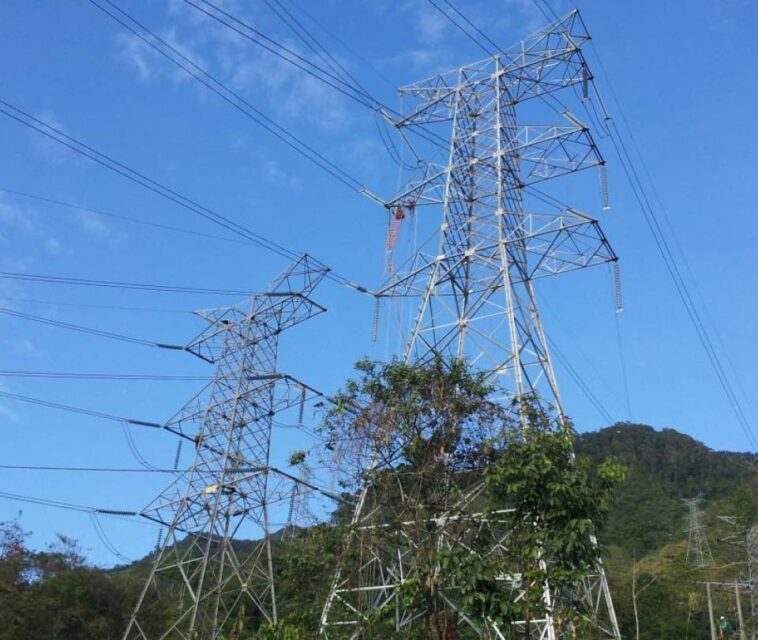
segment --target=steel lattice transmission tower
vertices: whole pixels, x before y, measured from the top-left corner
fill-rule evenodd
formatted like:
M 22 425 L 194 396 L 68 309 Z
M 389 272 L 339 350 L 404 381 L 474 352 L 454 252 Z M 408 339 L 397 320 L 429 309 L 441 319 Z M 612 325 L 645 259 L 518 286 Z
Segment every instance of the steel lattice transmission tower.
M 207 361 L 215 363 L 216 373 L 211 385 L 166 424 L 169 429 L 195 443 L 193 465 L 143 511 L 142 515 L 167 527 L 167 533 L 156 552 L 151 572 L 124 635 L 125 640 L 153 640 L 157 638 L 214 640 L 225 636 L 238 616 L 257 610 L 264 621 L 277 622 L 277 608 L 271 554 L 272 508 L 277 501 L 286 504 L 292 482 L 300 480 L 271 466 L 272 425 L 275 414 L 306 401 L 318 393 L 277 369 L 280 333 L 325 310 L 308 297 L 328 271 L 306 255 L 299 259 L 277 279 L 266 293 L 254 294 L 248 303 L 200 313 L 211 326 L 186 348 Z M 165 598 L 179 603 L 172 622 L 164 628 L 152 628 L 151 609 L 165 606 Z M 233 545 L 234 540 L 245 538 L 245 545 Z
M 705 526 L 702 520 L 703 513 L 699 506 L 702 499 L 699 495 L 698 497 L 682 500 L 688 506 L 688 544 L 686 556 L 686 562 L 691 563 L 700 568 L 713 565 L 714 563 L 710 547 L 705 532 Z
M 420 300 L 404 354 L 406 361 L 424 362 L 438 355 L 464 357 L 475 366 L 488 372 L 509 391 L 510 399 L 538 398 L 563 417 L 563 409 L 535 296 L 534 280 L 617 260 L 596 219 L 543 193 L 547 182 L 594 167 L 600 174 L 603 208 L 607 208 L 603 159 L 587 126 L 562 104 L 564 98 L 589 104 L 594 85 L 581 48 L 590 38 L 577 11 L 570 13 L 508 51 L 401 89 L 407 115 L 392 121 L 406 140 L 424 139 L 420 144 L 432 149 L 439 140 L 446 141 L 446 156 L 441 162 L 423 161 L 419 177 L 386 205 L 397 220 L 412 214 L 420 218 L 430 209 L 441 212 L 437 247 L 416 252 L 378 295 L 389 297 L 414 297 Z M 413 624 L 420 614 L 404 607 L 400 593 L 403 583 L 414 576 L 414 540 L 396 549 L 360 549 L 361 564 L 356 572 L 338 571 L 322 616 L 322 633 L 329 638 L 354 638 L 373 611 L 393 609 L 397 633 Z M 581 602 L 595 638 L 620 638 L 620 634 L 604 572 L 598 558 L 597 571 L 570 594 L 558 594 L 546 584 L 544 597 L 549 609 L 561 596 Z M 371 490 L 364 488 L 353 518 L 353 538 L 348 544 L 356 544 L 362 530 L 383 525 L 375 519 L 381 508 L 370 502 Z M 492 624 L 468 619 L 455 602 L 455 593 L 442 596 L 460 615 L 460 637 L 503 638 L 503 632 Z M 549 613 L 544 619 L 531 621 L 530 638 L 551 639 L 562 637 L 559 623 Z M 458 506 L 475 503 L 480 486 L 459 497 Z M 493 532 L 492 551 L 507 543 L 508 532 Z M 512 598 L 521 598 L 518 576 L 503 576 L 513 584 Z M 552 118 L 548 124 L 529 124 L 527 116 Z M 445 513 L 436 522 L 444 527 Z M 414 148 L 416 159 L 424 157 Z
M 283 530 L 283 539 L 295 539 L 302 528 L 313 526 L 318 521 L 311 509 L 310 502 L 310 497 L 312 490 L 312 471 L 305 459 L 297 464 L 298 470 L 298 482 L 293 483 L 289 499 L 289 504 L 286 524 Z

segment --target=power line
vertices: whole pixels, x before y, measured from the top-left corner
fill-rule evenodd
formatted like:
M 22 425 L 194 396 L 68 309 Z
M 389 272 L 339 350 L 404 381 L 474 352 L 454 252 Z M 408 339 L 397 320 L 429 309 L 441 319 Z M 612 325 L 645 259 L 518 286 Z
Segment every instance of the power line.
M 40 498 L 7 492 L 0 492 L 0 498 L 62 509 L 67 510 L 88 513 L 93 513 L 106 515 L 125 516 L 136 516 L 140 515 L 137 511 L 94 507 L 48 499 Z
M 428 0 L 429 3 L 441 14 L 477 45 L 479 47 L 490 57 L 495 54 L 485 46 L 456 20 L 445 11 L 433 0 Z M 456 9 L 451 3 L 445 0 L 446 4 L 455 10 L 455 12 L 462 16 L 461 12 Z M 472 24 L 468 19 L 464 17 L 467 23 L 471 25 Z M 495 52 L 499 49 L 495 44 Z M 475 29 L 481 33 L 477 27 Z
M 533 0 L 534 4 L 546 19 L 548 22 L 552 22 L 554 18 L 554 20 L 560 20 L 559 16 L 547 0 Z M 552 19 L 545 10 L 545 7 L 549 13 L 552 14 Z
M 134 344 L 171 350 L 185 350 L 184 346 L 151 341 L 122 334 L 110 332 L 79 325 L 64 322 L 0 307 L 0 313 L 7 316 L 39 323 L 77 332 Z
M 491 39 L 474 23 L 470 20 L 458 9 L 448 0 L 442 0 L 470 26 L 479 34 L 494 48 L 496 53 L 502 49 Z
M 0 464 L 0 469 L 5 470 L 32 471 L 38 471 L 82 473 L 148 473 L 171 474 L 180 474 L 189 471 L 189 469 L 142 468 L 124 467 L 96 467 L 62 466 L 28 465 L 8 465 Z M 241 468 L 241 472 L 251 471 L 254 470 L 251 466 L 249 469 Z
M 198 0 L 223 16 L 231 20 L 234 24 L 195 3 L 191 0 L 183 0 L 187 4 L 241 36 L 273 54 L 361 105 L 383 115 L 392 114 L 396 116 L 402 116 L 397 111 L 382 103 L 374 97 L 310 61 L 273 39 L 253 27 L 247 22 L 215 5 L 208 0 Z M 442 137 L 433 132 L 421 130 L 415 130 L 416 135 L 446 150 L 448 144 Z M 374 200 L 386 204 L 378 198 L 364 189 L 363 193 Z M 280 52 L 285 51 L 290 57 Z
M 0 464 L 0 470 L 13 471 L 23 471 L 65 473 L 104 473 L 127 474 L 165 474 L 178 475 L 191 472 L 190 468 L 182 469 L 118 467 L 65 466 L 43 465 L 8 465 Z M 275 474 L 299 484 L 305 485 L 309 490 L 317 492 L 333 499 L 338 499 L 329 493 L 327 489 L 311 481 L 304 481 L 280 469 L 273 467 L 266 468 L 249 466 L 234 467 L 236 473 L 256 473 L 265 472 Z M 43 503 L 53 502 L 52 507 L 61 504 L 68 504 L 44 500 Z M 81 507 L 86 510 L 89 507 Z M 112 514 L 111 510 L 107 511 Z
M 545 19 L 549 22 L 551 22 L 551 18 L 550 17 L 546 12 L 539 0 L 533 0 L 533 3 L 538 10 Z
M 673 253 L 670 248 L 637 172 L 625 143 L 614 121 L 608 117 L 611 126 L 609 130 L 616 133 L 610 137 L 633 192 L 658 248 L 683 304 L 722 388 L 752 448 L 758 448 L 758 442 L 747 419 L 706 328 L 695 305 L 686 282 L 682 276 Z M 631 130 L 620 108 L 620 104 L 616 96 L 599 55 L 595 50 L 603 73 L 622 114 L 627 129 Z M 560 19 L 548 2 L 544 1 L 545 5 L 555 18 Z M 554 96 L 547 96 L 552 98 L 562 105 Z M 448 15 L 450 21 L 457 22 Z M 462 26 L 458 24 L 459 28 L 465 32 Z M 543 15 L 549 18 L 543 10 Z
M 376 100 L 362 90 L 347 82 L 342 78 L 326 70 L 261 32 L 245 21 L 207 0 L 197 0 L 210 7 L 214 10 L 210 11 L 190 0 L 184 0 L 184 2 L 207 16 L 252 42 L 318 80 L 328 85 L 342 94 L 364 106 L 373 109 L 378 104 Z M 223 19 L 220 15 L 228 18 L 231 22 Z
M 252 244 L 250 241 L 242 239 L 226 237 L 185 228 L 148 221 L 137 218 L 82 206 L 72 203 L 17 190 L 0 187 L 0 192 L 6 193 L 55 205 L 110 218 L 169 231 L 213 239 L 225 242 L 247 245 Z
M 627 368 L 625 352 L 623 338 L 621 328 L 620 313 L 615 311 L 614 316 L 615 331 L 617 343 L 617 351 L 618 351 L 626 406 L 628 419 L 631 421 L 633 420 L 633 415 Z
M 208 376 L 174 375 L 130 374 L 98 373 L 70 372 L 31 371 L 0 371 L 0 378 L 32 378 L 55 379 L 92 380 L 111 380 L 134 381 L 209 381 L 214 379 Z
M 155 523 L 157 521 L 138 511 L 119 509 L 97 507 L 86 505 L 24 495 L 10 492 L 0 492 L 0 499 L 5 499 L 72 511 L 98 515 L 132 517 L 140 516 L 146 519 L 143 524 L 150 522 Z M 280 503 L 290 499 L 288 496 L 271 499 L 271 503 Z M 323 494 L 324 492 L 317 488 L 309 487 L 310 490 L 319 492 Z M 329 497 L 336 500 L 336 496 L 326 495 Z M 295 477 L 292 481 L 299 481 Z
M 280 20 L 292 30 L 295 35 L 329 67 L 335 73 L 344 77 L 346 81 L 356 85 L 366 96 L 371 95 L 355 76 L 336 58 L 331 54 L 301 21 L 278 0 L 264 0 L 265 3 Z M 404 165 L 389 135 L 385 135 L 384 131 L 376 121 L 378 134 L 385 148 L 395 162 L 400 166 L 410 170 L 415 168 Z M 376 115 L 380 117 L 386 128 L 386 119 L 377 110 Z
M 615 135 L 611 135 L 611 140 L 620 159 L 623 168 L 647 225 L 653 235 L 655 243 L 663 259 L 668 272 L 701 344 L 733 411 L 747 438 L 750 445 L 754 450 L 758 448 L 758 442 L 746 417 L 707 330 L 702 320 L 673 254 L 648 199 L 627 149 L 620 138 L 620 132 L 612 120 L 611 127 Z
M 256 293 L 244 290 L 221 289 L 169 285 L 93 279 L 18 272 L 0 271 L 0 279 L 6 279 L 76 286 L 124 289 L 165 293 L 194 294 L 203 294 L 240 297 L 248 297 Z
M 290 260 L 297 257 L 296 253 L 261 235 L 254 232 L 226 217 L 192 200 L 103 153 L 67 134 L 55 127 L 0 98 L 1 113 L 23 125 L 94 161 L 109 170 L 114 172 L 209 221 L 248 239 L 256 244 Z
M 290 3 L 295 9 L 306 16 L 317 26 L 340 45 L 348 52 L 368 68 L 375 73 L 377 77 L 384 81 L 394 91 L 396 87 L 392 80 L 391 80 L 374 66 L 371 62 L 364 57 L 357 51 L 351 47 L 333 31 L 328 28 L 303 6 L 297 4 L 291 0 Z
M 0 397 L 8 399 L 76 414 L 89 416 L 120 423 L 126 423 L 138 426 L 160 429 L 166 428 L 163 424 L 120 416 L 50 401 L 40 399 L 29 396 L 0 391 Z
M 85 303 L 57 300 L 44 299 L 20 297 L 0 295 L 0 300 L 7 302 L 15 302 L 32 304 L 57 305 L 77 308 L 100 309 L 123 311 L 136 311 L 154 313 L 190 314 L 192 312 L 186 309 L 172 309 L 148 307 L 140 307 L 120 305 L 110 305 L 90 303 Z
M 551 352 L 555 354 L 558 359 L 583 393 L 603 418 L 610 425 L 617 422 L 607 410 L 603 404 L 573 366 L 567 357 L 566 358 L 552 339 L 548 337 L 548 342 L 550 346 Z
M 758 441 L 736 394 L 694 300 L 663 230 L 629 151 L 618 127 L 611 117 L 606 115 L 606 120 L 610 122 L 610 138 L 643 217 L 653 237 L 656 246 L 663 259 L 666 268 L 704 351 L 736 418 L 753 450 L 758 449 Z M 627 128 L 631 131 L 609 77 L 596 46 L 595 53 L 602 72 Z
M 125 564 L 131 563 L 135 560 L 120 553 L 120 552 L 111 541 L 107 535 L 104 528 L 101 523 L 96 512 L 92 512 L 89 514 L 94 529 L 101 542 L 106 548 L 110 552 Z
M 366 190 L 359 181 L 261 111 L 240 95 L 168 42 L 160 37 L 146 26 L 110 0 L 104 0 L 110 6 L 149 35 L 154 40 L 180 58 L 183 62 L 176 59 L 99 3 L 97 0 L 88 1 L 145 43 L 191 76 L 285 144 L 351 189 L 361 193 Z
M 369 93 L 356 77 L 352 75 L 346 67 L 326 49 L 310 31 L 299 21 L 295 15 L 291 12 L 278 0 L 264 0 L 264 2 L 293 32 L 308 48 L 312 51 L 334 72 L 344 78 L 346 82 L 351 83 L 362 91 L 365 95 L 369 95 Z
M 613 386 L 608 381 L 608 377 L 601 372 L 597 364 L 593 359 L 581 346 L 578 341 L 573 339 L 573 332 L 562 319 L 562 315 L 547 299 L 543 299 L 541 303 L 551 311 L 550 322 L 557 324 L 565 335 L 567 339 L 571 341 L 571 345 L 583 359 L 592 371 L 596 380 L 604 386 L 607 391 L 613 398 L 617 406 L 623 408 L 625 405 L 625 400 Z M 591 389 L 590 383 L 586 383 L 587 388 Z M 618 315 L 614 314 L 617 320 Z
M 4 105 L 8 109 L 0 108 L 0 113 L 31 129 L 88 158 L 106 168 L 205 219 L 247 239 L 251 242 L 288 260 L 296 260 L 300 255 L 203 205 L 154 180 L 67 134 L 53 126 L 12 105 L 0 98 L 0 105 Z M 337 283 L 364 294 L 374 295 L 369 289 L 329 270 L 325 277 Z
M 30 396 L 0 391 L 0 398 L 17 401 L 70 413 L 88 416 L 129 425 L 166 430 L 184 439 L 196 441 L 194 437 L 186 434 L 169 424 L 165 424 L 106 413 L 71 405 L 46 400 Z M 326 440 L 323 436 L 301 424 L 295 425 L 286 425 L 276 422 L 274 426 L 280 428 L 296 428 L 308 434 L 317 439 Z

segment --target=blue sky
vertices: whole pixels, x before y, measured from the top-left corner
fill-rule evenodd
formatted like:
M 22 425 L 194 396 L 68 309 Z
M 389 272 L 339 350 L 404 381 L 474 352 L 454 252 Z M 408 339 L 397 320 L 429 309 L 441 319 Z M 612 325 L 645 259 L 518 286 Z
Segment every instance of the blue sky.
M 383 281 L 386 214 L 381 207 L 343 187 L 151 52 L 86 1 L 68 2 L 8 0 L 1 5 L 0 97 L 293 250 L 307 250 L 341 274 L 372 287 Z M 693 274 L 692 288 L 708 302 L 706 315 L 717 328 L 740 388 L 755 405 L 756 279 L 754 204 L 756 63 L 750 30 L 758 15 L 758 6 L 746 0 L 609 3 L 604 0 L 586 0 L 579 5 Z M 547 331 L 614 417 L 679 429 L 717 449 L 747 450 L 748 443 L 716 382 L 607 140 L 600 140 L 608 165 L 612 211 L 603 214 L 598 193 L 585 194 L 584 210 L 599 217 L 622 263 L 625 313 L 615 317 L 610 272 L 604 267 L 559 278 L 539 288 Z M 176 233 L 0 192 L 0 270 L 241 290 L 260 289 L 285 266 L 285 261 L 253 245 L 241 244 L 221 230 L 3 117 L 0 189 L 26 192 L 140 220 L 225 236 L 226 240 Z M 383 146 L 373 114 L 211 23 L 178 0 L 144 0 L 118 3 L 378 194 L 389 198 L 403 179 Z M 342 40 L 347 48 L 300 13 L 322 41 L 383 103 L 399 106 L 393 88 L 481 57 L 481 52 L 423 0 L 294 2 Z M 184 343 L 204 327 L 188 310 L 228 303 L 230 298 L 78 288 L 0 280 L 2 307 L 163 342 Z M 208 365 L 188 355 L 110 341 L 0 316 L 0 370 L 212 375 Z M 328 391 L 337 387 L 360 356 L 393 354 L 397 341 L 385 316 L 377 344 L 371 343 L 373 304 L 368 298 L 327 283 L 314 296 L 330 311 L 285 335 L 281 368 Z M 0 419 L 4 442 L 0 464 L 137 467 L 119 424 L 1 400 Z M 165 421 L 197 391 L 201 383 L 1 379 L 2 390 L 146 420 Z M 76 503 L 139 510 L 160 491 L 168 478 L 149 474 L 104 475 L 0 470 L 5 491 Z M 93 561 L 109 565 L 116 560 L 98 539 L 87 515 L 1 501 L 0 521 L 23 511 L 21 521 L 40 546 L 60 531 L 80 539 Z M 543 19 L 530 0 L 458 0 L 457 5 L 498 43 L 508 45 L 541 25 Z M 148 526 L 104 518 L 107 535 L 124 555 L 138 557 L 151 547 L 158 532 Z M 604 421 L 559 364 L 558 373 L 567 410 L 582 431 L 604 426 Z M 225 4 L 273 36 L 294 44 L 291 34 L 261 2 L 230 1 Z M 153 465 L 171 466 L 176 445 L 167 434 L 134 432 L 137 447 Z M 626 405 L 616 321 L 623 343 L 630 402 Z M 597 69 L 600 88 L 617 116 L 609 89 Z M 571 8 L 567 2 L 552 2 L 561 13 Z

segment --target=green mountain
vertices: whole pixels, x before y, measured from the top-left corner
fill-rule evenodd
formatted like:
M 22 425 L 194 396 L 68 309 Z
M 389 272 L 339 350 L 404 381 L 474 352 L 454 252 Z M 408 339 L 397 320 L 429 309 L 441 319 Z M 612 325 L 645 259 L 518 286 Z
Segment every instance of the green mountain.
M 624 637 L 636 638 L 632 582 L 636 580 L 640 640 L 685 639 L 707 640 L 710 636 L 704 581 L 734 582 L 746 573 L 746 529 L 758 523 L 758 457 L 749 454 L 714 451 L 690 437 L 671 429 L 655 430 L 649 426 L 623 423 L 599 431 L 581 435 L 576 444 L 577 453 L 598 462 L 613 454 L 629 468 L 629 476 L 619 492 L 607 526 L 599 539 L 607 552 L 606 563 L 615 606 Z M 688 508 L 682 500 L 702 495 L 703 524 L 714 564 L 700 569 L 687 562 Z M 734 592 L 714 588 L 713 603 L 716 618 L 724 615 L 734 634 L 737 615 Z M 750 616 L 750 598 L 744 593 L 741 602 L 746 625 Z
M 746 568 L 745 530 L 758 523 L 758 459 L 755 455 L 714 451 L 674 429 L 655 430 L 648 426 L 624 423 L 577 437 L 576 453 L 597 463 L 614 455 L 630 469 L 600 540 L 606 554 L 605 562 L 623 638 L 637 638 L 633 595 L 635 591 L 640 640 L 708 640 L 710 636 L 705 589 L 701 582 L 707 580 L 729 583 L 740 579 Z M 0 640 L 52 639 L 67 640 L 118 640 L 150 565 L 150 555 L 133 564 L 108 571 L 89 566 L 66 538 L 45 553 L 26 549 L 22 530 L 13 522 L 0 527 Z M 274 542 L 276 553 L 277 591 L 281 615 L 291 622 L 314 630 L 339 550 L 339 540 L 329 525 L 320 525 L 282 542 L 280 535 Z M 699 569 L 686 562 L 688 510 L 683 500 L 700 494 L 713 565 Z M 724 637 L 733 637 L 737 611 L 734 592 L 714 587 L 713 604 L 716 617 L 723 615 L 731 628 Z M 743 593 L 741 603 L 746 621 L 751 615 L 749 596 Z M 157 606 L 155 615 L 170 617 L 169 607 Z M 247 622 L 253 629 L 259 622 L 251 611 Z

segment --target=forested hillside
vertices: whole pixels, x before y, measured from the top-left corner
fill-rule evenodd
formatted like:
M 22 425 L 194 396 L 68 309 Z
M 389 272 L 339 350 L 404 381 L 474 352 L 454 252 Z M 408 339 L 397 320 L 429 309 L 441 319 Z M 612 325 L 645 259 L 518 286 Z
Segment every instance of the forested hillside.
M 758 523 L 758 478 L 755 455 L 713 451 L 691 438 L 672 429 L 655 430 L 647 425 L 618 424 L 600 431 L 582 435 L 577 442 L 577 452 L 598 461 L 612 454 L 629 467 L 629 476 L 620 489 L 601 542 L 606 547 L 608 571 L 616 609 L 625 637 L 635 638 L 632 586 L 634 571 L 636 575 L 640 640 L 685 638 L 705 640 L 710 637 L 704 585 L 697 582 L 708 580 L 732 582 L 746 574 L 746 529 Z M 703 517 L 714 566 L 699 569 L 686 562 L 688 532 L 688 509 L 682 500 L 701 494 Z M 736 609 L 733 592 L 714 593 L 714 615 L 724 615 L 733 630 L 735 625 Z M 749 617 L 749 599 L 746 594 L 741 604 Z
M 755 456 L 711 450 L 671 428 L 658 431 L 643 425 L 620 424 L 578 437 L 577 453 L 598 462 L 614 455 L 629 468 L 629 476 L 620 490 L 607 527 L 601 538 L 614 599 L 624 638 L 636 638 L 632 581 L 636 581 L 639 634 L 641 640 L 707 639 L 709 635 L 704 587 L 697 582 L 705 580 L 734 581 L 746 570 L 745 528 L 758 523 L 758 481 Z M 119 638 L 151 561 L 149 557 L 131 565 L 105 570 L 89 566 L 72 541 L 62 536 L 51 549 L 36 552 L 26 548 L 22 522 L 4 524 L 0 546 L 0 640 L 52 639 L 69 640 L 107 640 Z M 316 628 L 321 604 L 326 594 L 340 542 L 330 526 L 322 525 L 276 542 L 279 614 L 293 624 L 312 630 Z M 685 562 L 687 550 L 687 509 L 682 499 L 703 495 L 704 521 L 715 565 L 700 570 Z M 735 617 L 734 594 L 718 592 L 713 596 L 716 615 L 723 615 L 733 625 Z M 155 602 L 151 609 L 156 626 L 170 614 L 169 602 Z M 255 628 L 258 623 L 253 612 L 247 612 L 246 627 Z M 742 601 L 747 617 L 751 613 L 748 596 Z

